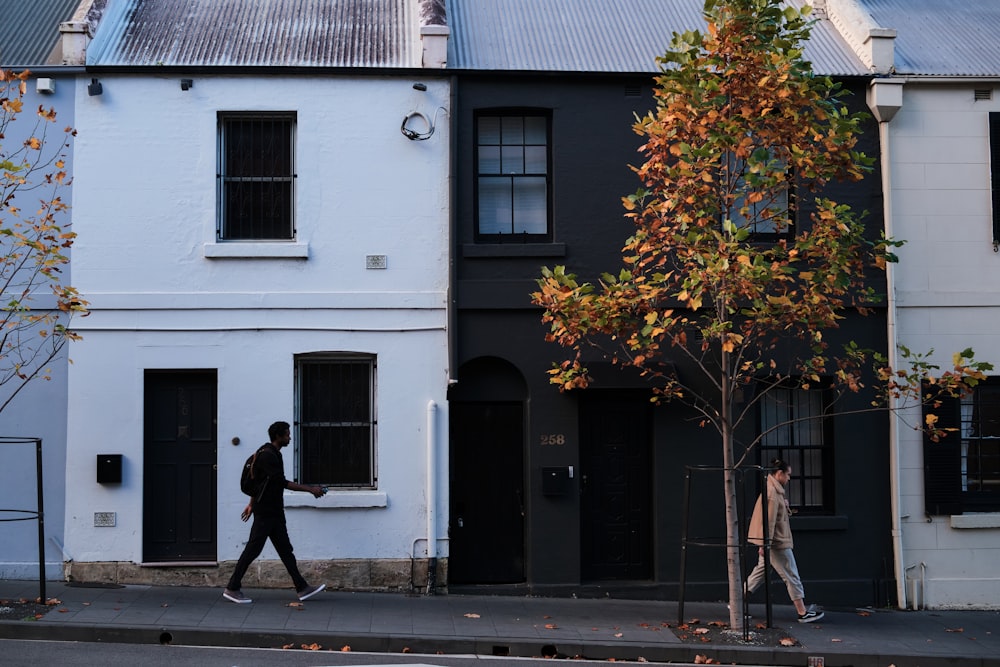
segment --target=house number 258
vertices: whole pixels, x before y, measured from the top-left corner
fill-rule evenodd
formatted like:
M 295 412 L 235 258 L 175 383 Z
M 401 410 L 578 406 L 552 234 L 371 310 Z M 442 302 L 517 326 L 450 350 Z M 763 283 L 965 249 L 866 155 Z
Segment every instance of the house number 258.
M 544 434 L 540 436 L 540 445 L 564 445 L 566 441 L 564 434 Z

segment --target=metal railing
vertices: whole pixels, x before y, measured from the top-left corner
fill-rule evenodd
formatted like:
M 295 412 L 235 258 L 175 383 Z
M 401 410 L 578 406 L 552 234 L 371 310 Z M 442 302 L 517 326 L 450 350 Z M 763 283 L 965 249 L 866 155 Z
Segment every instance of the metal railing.
M 42 456 L 42 439 L 36 438 L 0 436 L 0 445 L 17 445 L 34 444 L 36 453 L 36 481 L 37 501 L 36 510 L 20 509 L 0 509 L 0 522 L 36 520 L 38 529 L 39 596 L 39 600 L 43 605 L 46 601 L 45 574 L 45 540 L 43 487 Z M 16 514 L 27 516 L 2 517 L 6 513 Z

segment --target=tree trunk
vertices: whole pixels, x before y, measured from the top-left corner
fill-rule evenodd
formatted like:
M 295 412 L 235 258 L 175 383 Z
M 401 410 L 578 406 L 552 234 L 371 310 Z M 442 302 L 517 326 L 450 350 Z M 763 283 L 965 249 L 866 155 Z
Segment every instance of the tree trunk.
M 730 355 L 724 350 L 722 354 L 721 393 L 721 416 L 723 455 L 723 474 L 725 502 L 727 569 L 729 590 L 730 628 L 742 632 L 745 619 L 743 613 L 742 576 L 739 514 L 737 510 L 736 473 L 734 468 L 733 399 L 733 389 L 730 377 Z

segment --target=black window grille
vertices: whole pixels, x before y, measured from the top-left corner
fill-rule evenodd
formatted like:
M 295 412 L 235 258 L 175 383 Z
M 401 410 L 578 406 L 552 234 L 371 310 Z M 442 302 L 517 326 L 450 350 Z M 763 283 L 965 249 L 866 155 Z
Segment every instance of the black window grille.
M 294 217 L 294 148 L 296 115 L 290 112 L 274 113 L 225 112 L 219 114 L 219 220 L 217 236 L 219 240 L 291 240 L 295 238 Z
M 352 488 L 374 488 L 376 484 L 375 465 L 375 359 L 367 356 L 321 356 L 307 355 L 296 359 L 297 419 L 297 460 L 300 483 Z

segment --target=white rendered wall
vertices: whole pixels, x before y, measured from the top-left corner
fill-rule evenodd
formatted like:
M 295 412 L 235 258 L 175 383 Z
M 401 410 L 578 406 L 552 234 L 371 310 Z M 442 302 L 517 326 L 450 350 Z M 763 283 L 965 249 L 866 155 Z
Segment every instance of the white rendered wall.
M 988 111 L 1000 111 L 1000 92 L 994 88 L 994 100 L 973 101 L 973 86 L 923 86 L 910 82 L 904 86 L 902 109 L 890 123 L 894 228 L 895 237 L 906 240 L 896 272 L 899 342 L 916 351 L 935 350 L 934 360 L 943 370 L 951 367 L 951 354 L 971 346 L 979 360 L 992 362 L 1000 374 L 1000 254 L 993 251 L 988 130 Z M 926 582 L 920 602 L 931 608 L 975 607 L 995 609 L 1000 604 L 1000 515 L 985 515 L 971 519 L 942 516 L 926 517 L 924 511 L 922 438 L 918 431 L 904 426 L 901 430 L 901 504 L 904 556 L 909 578 Z M 907 415 L 911 424 L 919 424 L 919 411 Z
M 66 496 L 64 483 L 66 438 L 67 364 L 65 351 L 52 365 L 51 380 L 34 379 L 24 388 L 0 415 L 0 436 L 42 438 L 43 459 L 45 572 L 48 579 L 61 578 L 63 556 L 62 549 Z M 10 146 L 21 143 L 30 136 L 36 123 L 35 111 L 40 105 L 57 109 L 57 120 L 50 128 L 49 136 L 62 141 L 62 128 L 73 125 L 74 78 L 44 74 L 56 82 L 54 94 L 36 94 L 36 76 L 29 79 L 24 101 L 24 110 L 15 122 L 8 126 L 3 143 Z M 37 506 L 36 465 L 35 444 L 0 445 L 0 508 L 36 511 Z M 30 520 L 0 522 L 0 579 L 35 579 L 39 576 L 38 553 L 38 522 Z M 38 193 L 21 193 L 16 201 L 28 215 L 37 207 Z M 0 402 L 5 401 L 15 387 L 13 383 L 0 387 Z M 52 302 L 42 294 L 31 305 L 40 310 Z M 72 143 L 67 153 L 67 171 L 73 175 Z M 26 514 L 3 512 L 0 519 L 24 518 Z M 71 204 L 72 188 L 65 188 L 60 195 Z M 62 279 L 72 282 L 72 266 L 64 269 Z
M 191 90 L 181 91 L 178 77 L 102 76 L 103 96 L 79 95 L 77 213 L 80 238 L 74 257 L 74 277 L 93 305 L 70 371 L 67 547 L 76 561 L 142 561 L 143 373 L 145 369 L 217 369 L 218 378 L 218 508 L 218 559 L 237 559 L 250 529 L 238 519 L 246 500 L 238 488 L 239 468 L 274 420 L 293 421 L 293 355 L 321 351 L 365 352 L 377 355 L 377 491 L 331 492 L 323 500 L 287 492 L 290 535 L 299 559 L 406 558 L 425 554 L 427 407 L 432 400 L 438 407 L 438 479 L 447 481 L 446 441 L 448 241 L 448 120 L 444 111 L 430 140 L 410 141 L 398 131 L 404 115 L 416 109 L 430 117 L 448 101 L 447 84 L 424 79 L 427 92 L 412 89 L 414 79 L 293 77 L 255 78 L 197 77 Z M 205 257 L 215 251 L 217 111 L 296 111 L 296 252 L 308 258 Z M 124 482 L 104 488 L 93 480 L 97 453 L 124 453 Z M 93 512 L 117 512 L 117 527 L 93 527 Z M 366 255 L 386 255 L 387 269 L 366 269 Z M 286 476 L 292 479 L 293 443 L 285 454 Z M 223 252 L 240 245 L 252 255 L 262 244 L 224 244 Z M 447 494 L 438 492 L 438 512 L 447 507 Z M 261 558 L 277 558 L 270 545 Z

